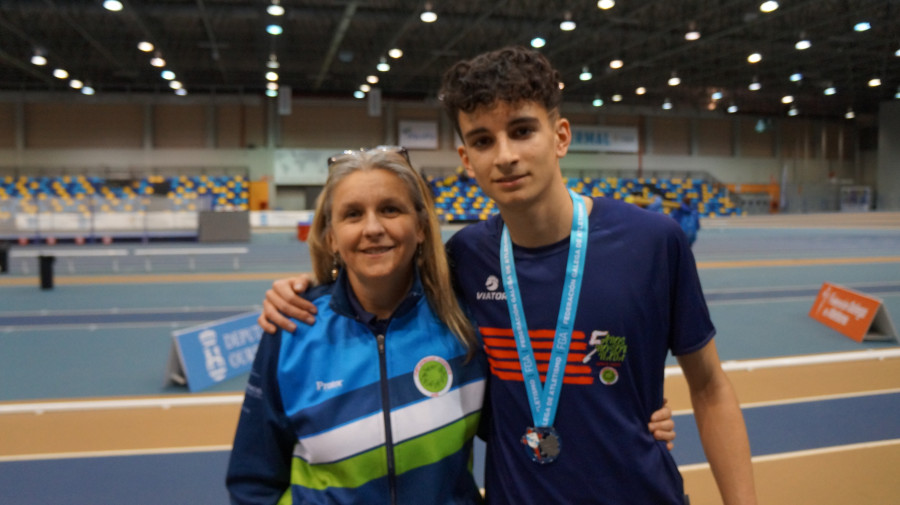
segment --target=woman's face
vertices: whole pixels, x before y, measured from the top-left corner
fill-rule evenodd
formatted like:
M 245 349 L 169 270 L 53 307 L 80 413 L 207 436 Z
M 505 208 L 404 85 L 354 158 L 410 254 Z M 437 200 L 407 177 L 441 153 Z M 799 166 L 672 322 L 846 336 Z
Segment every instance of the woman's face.
M 410 282 L 413 274 L 413 261 L 417 247 L 424 239 L 424 232 L 421 227 L 407 187 L 398 176 L 387 170 L 375 169 L 356 171 L 346 176 L 335 186 L 332 199 L 330 239 L 332 251 L 339 254 L 354 288 L 376 282 L 391 286 Z

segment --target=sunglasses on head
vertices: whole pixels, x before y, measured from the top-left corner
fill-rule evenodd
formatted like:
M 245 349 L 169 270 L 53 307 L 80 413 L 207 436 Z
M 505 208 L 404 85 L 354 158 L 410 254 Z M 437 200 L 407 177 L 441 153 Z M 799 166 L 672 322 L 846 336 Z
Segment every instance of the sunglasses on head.
M 401 154 L 407 163 L 411 165 L 408 150 L 404 147 L 400 146 L 380 145 L 373 148 L 362 148 L 354 150 L 346 150 L 339 153 L 328 158 L 328 167 L 330 167 L 343 156 L 362 152 L 381 151 Z

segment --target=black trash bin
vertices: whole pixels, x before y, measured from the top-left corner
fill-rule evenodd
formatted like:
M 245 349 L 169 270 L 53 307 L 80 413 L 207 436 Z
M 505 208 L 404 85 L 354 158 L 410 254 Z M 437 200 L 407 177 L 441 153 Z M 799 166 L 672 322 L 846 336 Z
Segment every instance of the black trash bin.
M 8 273 L 9 269 L 9 251 L 11 245 L 9 241 L 5 240 L 0 240 L 0 274 Z
M 40 275 L 41 289 L 53 289 L 53 265 L 55 261 L 55 256 L 43 255 L 39 256 Z

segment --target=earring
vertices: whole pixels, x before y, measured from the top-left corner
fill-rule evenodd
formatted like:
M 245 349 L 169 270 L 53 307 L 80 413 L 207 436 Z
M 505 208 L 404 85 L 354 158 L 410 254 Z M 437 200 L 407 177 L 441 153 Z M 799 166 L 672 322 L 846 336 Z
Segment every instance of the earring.
M 336 255 L 334 256 L 333 257 L 333 264 L 331 272 L 332 280 L 335 281 L 337 280 L 339 273 L 339 269 L 338 256 Z

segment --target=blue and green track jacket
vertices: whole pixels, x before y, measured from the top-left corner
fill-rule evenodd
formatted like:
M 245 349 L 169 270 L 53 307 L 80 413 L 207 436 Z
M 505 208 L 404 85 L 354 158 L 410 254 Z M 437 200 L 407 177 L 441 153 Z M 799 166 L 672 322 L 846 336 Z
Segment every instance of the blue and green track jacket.
M 357 317 L 348 296 L 349 287 L 343 276 L 337 282 L 310 290 L 307 296 L 318 308 L 317 322 L 311 326 L 299 322 L 294 333 L 281 331 L 263 336 L 248 382 L 227 474 L 227 485 L 233 504 L 472 504 L 482 502 L 472 475 L 472 441 L 478 426 L 485 388 L 486 366 L 481 352 L 466 363 L 466 349 L 430 309 L 418 278 L 411 291 L 391 319 L 386 331 L 378 335 Z

